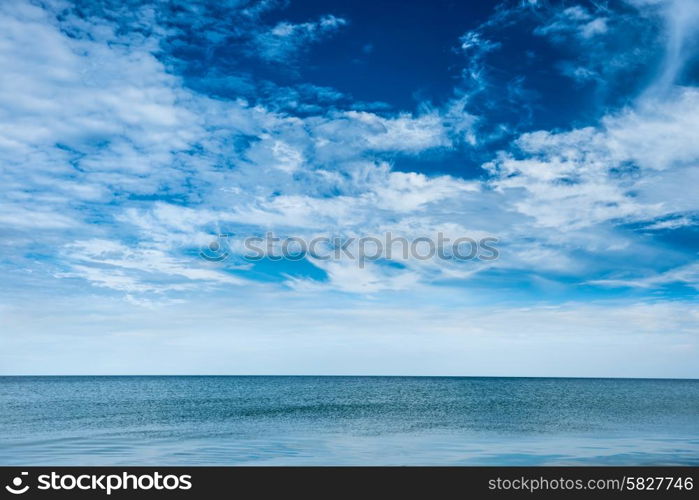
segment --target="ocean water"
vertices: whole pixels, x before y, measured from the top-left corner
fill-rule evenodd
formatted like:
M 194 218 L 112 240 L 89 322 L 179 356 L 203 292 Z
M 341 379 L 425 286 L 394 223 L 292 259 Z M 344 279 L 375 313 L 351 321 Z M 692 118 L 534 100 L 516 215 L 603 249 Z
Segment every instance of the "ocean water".
M 387 377 L 0 377 L 0 464 L 5 465 L 393 465 L 699 465 L 699 380 L 682 380 Z

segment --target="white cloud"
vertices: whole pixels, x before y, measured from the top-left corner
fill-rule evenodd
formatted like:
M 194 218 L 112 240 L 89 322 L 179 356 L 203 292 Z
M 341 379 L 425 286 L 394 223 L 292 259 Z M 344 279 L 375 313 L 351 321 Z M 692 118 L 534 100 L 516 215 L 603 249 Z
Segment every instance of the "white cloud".
M 692 218 L 684 216 L 680 216 L 678 217 L 672 217 L 668 219 L 655 222 L 643 227 L 646 230 L 655 230 L 676 229 L 694 225 L 698 222 Z
M 535 30 L 535 34 L 544 35 L 559 36 L 560 34 L 571 32 L 583 39 L 589 39 L 597 35 L 606 33 L 608 28 L 606 17 L 596 17 L 584 7 L 577 5 L 576 6 L 568 7 L 556 13 L 553 18 L 548 24 L 539 27 Z
M 699 28 L 699 4 L 693 0 L 665 0 L 661 1 L 649 0 L 627 0 L 633 5 L 642 8 L 649 6 L 659 10 L 664 19 L 666 36 L 665 47 L 665 57 L 658 77 L 652 86 L 648 89 L 648 93 L 661 93 L 669 90 L 681 75 L 683 68 L 689 57 L 694 54 Z
M 642 278 L 630 279 L 618 279 L 596 280 L 590 282 L 591 284 L 615 287 L 648 288 L 654 288 L 660 285 L 675 284 L 685 284 L 699 290 L 699 264 L 693 263 L 664 272 Z
M 2 173 L 4 206 L 3 223 L 25 233 L 28 242 L 36 230 L 52 230 L 51 245 L 68 249 L 63 259 L 85 238 L 138 238 L 134 256 L 107 262 L 95 257 L 71 264 L 75 269 L 55 276 L 83 276 L 96 285 L 126 291 L 150 290 L 143 280 L 158 273 L 173 274 L 195 281 L 229 283 L 234 280 L 207 273 L 185 271 L 180 265 L 182 251 L 202 242 L 213 225 L 226 221 L 253 222 L 266 226 L 277 221 L 312 226 L 321 209 L 340 210 L 332 220 L 337 225 L 341 213 L 371 211 L 375 198 L 409 209 L 458 192 L 447 178 L 433 182 L 414 176 L 415 185 L 394 186 L 403 195 L 394 199 L 391 184 L 403 174 L 390 174 L 385 164 L 365 160 L 367 154 L 386 152 L 416 154 L 426 149 L 451 146 L 443 117 L 437 114 L 382 116 L 367 112 L 348 111 L 305 120 L 274 113 L 241 100 L 216 101 L 186 89 L 158 58 L 158 29 L 152 30 L 152 38 L 119 30 L 108 21 L 65 15 L 60 23 L 49 11 L 24 3 L 4 4 L 0 10 L 0 61 L 6 69 L 0 88 L 0 147 L 3 153 Z M 316 22 L 297 25 L 279 25 L 273 31 L 274 37 L 309 42 L 346 24 L 345 20 L 328 15 Z M 242 153 L 233 152 L 233 139 L 241 136 L 254 138 Z M 328 192 L 339 189 L 348 193 L 336 201 L 321 201 Z M 373 178 L 387 185 L 379 195 L 373 188 Z M 187 207 L 159 199 L 184 201 Z M 156 259 L 163 259 L 163 266 L 156 266 Z
M 637 106 L 603 118 L 599 128 L 585 128 L 562 133 L 538 132 L 526 134 L 519 139 L 518 146 L 523 154 L 521 158 L 507 154 L 488 166 L 497 176 L 492 183 L 499 189 L 513 192 L 511 203 L 522 213 L 534 217 L 539 225 L 572 229 L 614 220 L 643 220 L 670 215 L 676 212 L 699 209 L 696 199 L 683 187 L 699 170 L 699 149 L 693 137 L 699 126 L 695 111 L 699 106 L 699 92 L 693 89 L 682 89 L 673 98 L 660 101 L 643 101 Z M 516 190 L 522 193 L 521 198 L 513 194 Z
M 118 242 L 106 240 L 87 240 L 74 242 L 63 249 L 70 271 L 58 273 L 57 278 L 83 278 L 97 286 L 130 293 L 181 291 L 194 289 L 211 284 L 238 286 L 246 284 L 246 280 L 225 273 L 218 269 L 205 269 L 203 260 L 198 262 L 191 259 L 179 259 L 158 248 L 144 246 L 136 247 L 129 247 Z
M 295 24 L 288 22 L 280 22 L 268 30 L 257 34 L 254 40 L 255 54 L 268 61 L 287 63 L 289 58 L 293 58 L 300 50 L 304 49 L 307 45 L 318 41 L 339 29 L 347 24 L 347 20 L 333 15 L 324 15 L 317 21 Z
M 108 262 L 94 257 L 76 265 L 97 269 L 91 279 L 85 269 L 77 270 L 97 285 L 129 290 L 125 276 L 140 283 L 151 273 L 178 275 L 179 279 L 226 284 L 220 275 L 182 270 L 184 252 L 206 242 L 211 231 L 225 231 L 225 225 L 330 233 L 373 234 L 393 230 L 414 239 L 430 229 L 456 223 L 459 230 L 499 236 L 508 250 L 495 265 L 501 268 L 578 272 L 585 266 L 572 254 L 579 245 L 590 251 L 634 252 L 634 239 L 614 232 L 615 225 L 630 222 L 658 223 L 698 209 L 694 198 L 685 187 L 688 179 L 699 178 L 695 163 L 699 155 L 693 132 L 699 128 L 693 112 L 699 104 L 699 96 L 693 88 L 678 89 L 671 97 L 648 98 L 603 118 L 598 126 L 564 132 L 541 131 L 522 135 L 514 152 L 505 153 L 486 166 L 493 177 L 477 181 L 392 171 L 382 153 L 416 155 L 432 149 L 451 148 L 457 140 L 476 142 L 467 97 L 421 113 L 384 115 L 363 111 L 338 111 L 301 119 L 238 100 L 217 101 L 188 90 L 155 56 L 156 40 L 140 36 L 126 39 L 107 22 L 80 22 L 81 30 L 99 35 L 68 38 L 44 10 L 19 4 L 2 9 L 5 30 L 0 55 L 10 70 L 0 107 L 6 124 L 0 142 L 9 159 L 3 170 L 8 208 L 1 220 L 22 232 L 36 228 L 83 231 L 63 238 L 64 249 L 88 238 L 138 239 L 133 259 L 125 257 Z M 356 280 L 345 267 L 325 267 L 330 285 L 339 289 L 372 289 L 380 277 L 392 288 L 452 276 L 469 277 L 472 269 L 422 263 L 391 271 L 378 266 L 364 271 L 367 280 Z M 276 26 L 270 33 L 277 38 L 311 37 L 340 28 L 345 21 L 331 16 L 312 23 Z M 575 7 L 560 14 L 583 29 L 601 18 Z M 477 31 L 462 39 L 466 49 L 493 50 Z M 236 151 L 233 145 L 237 137 L 248 137 L 249 145 Z M 111 271 L 119 278 L 114 283 L 101 276 Z M 97 215 L 107 226 L 89 223 Z M 50 46 L 50 53 L 40 51 L 37 44 Z

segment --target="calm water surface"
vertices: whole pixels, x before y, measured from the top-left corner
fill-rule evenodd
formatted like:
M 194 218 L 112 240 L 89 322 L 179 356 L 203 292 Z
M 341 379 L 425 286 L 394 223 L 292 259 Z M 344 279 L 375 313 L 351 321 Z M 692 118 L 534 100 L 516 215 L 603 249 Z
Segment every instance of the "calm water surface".
M 677 464 L 699 465 L 699 380 L 672 380 L 372 377 L 0 377 L 0 464 L 5 465 L 181 465 L 236 464 L 262 465 L 355 464 L 496 465 L 553 465 L 574 464 L 601 465 L 644 465 Z

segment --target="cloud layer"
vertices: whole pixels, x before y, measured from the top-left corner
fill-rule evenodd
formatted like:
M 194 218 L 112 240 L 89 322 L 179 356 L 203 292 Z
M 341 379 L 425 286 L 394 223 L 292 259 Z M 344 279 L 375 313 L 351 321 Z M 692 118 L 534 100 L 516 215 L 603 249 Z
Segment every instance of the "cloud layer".
M 584 3 L 562 7 L 517 2 L 501 4 L 480 26 L 467 25 L 450 49 L 463 60 L 451 93 L 404 110 L 357 100 L 343 90 L 300 78 L 313 50 L 363 22 L 330 11 L 293 21 L 284 18 L 284 6 L 269 2 L 192 3 L 178 11 L 158 2 L 130 6 L 118 3 L 6 2 L 0 6 L 0 118 L 2 274 L 10 283 L 5 301 L 14 312 L 19 300 L 37 288 L 83 298 L 110 297 L 129 308 L 155 310 L 183 302 L 199 308 L 204 294 L 220 299 L 253 296 L 328 302 L 328 309 L 342 308 L 342 301 L 394 301 L 394 310 L 407 310 L 431 297 L 461 297 L 437 304 L 449 318 L 456 306 L 483 298 L 517 308 L 540 301 L 576 310 L 571 301 L 616 299 L 608 324 L 620 319 L 624 299 L 642 309 L 639 331 L 666 320 L 695 298 L 699 283 L 696 267 L 699 202 L 693 188 L 699 181 L 699 89 L 694 78 L 697 6 L 690 0 L 629 0 L 608 8 Z M 449 236 L 493 236 L 499 239 L 500 258 L 493 262 L 441 260 L 376 261 L 360 267 L 355 260 L 245 263 L 234 244 L 232 258 L 216 265 L 199 258 L 199 249 L 219 233 L 258 236 L 268 231 L 291 236 L 378 236 L 388 232 L 411 239 L 443 233 Z M 532 44 L 544 44 L 558 56 L 548 69 L 578 86 L 592 85 L 597 96 L 615 94 L 566 128 L 535 128 L 534 70 L 505 81 L 496 70 L 499 59 L 509 54 L 506 30 L 524 27 Z M 442 157 L 466 164 L 478 158 L 475 176 L 427 169 Z M 530 330 L 548 321 L 573 323 L 587 311 L 583 305 L 569 317 L 555 313 L 534 314 Z M 680 326 L 685 348 L 697 355 L 695 315 Z M 503 319 L 491 327 L 499 331 L 528 322 L 518 313 L 492 313 Z M 614 82 L 644 74 L 643 84 L 620 96 Z M 627 46 L 622 39 L 631 31 L 649 42 L 642 48 Z M 299 317 L 307 317 L 306 306 L 298 306 Z M 533 47 L 526 56 L 539 64 Z M 519 125 L 505 109 L 516 110 Z

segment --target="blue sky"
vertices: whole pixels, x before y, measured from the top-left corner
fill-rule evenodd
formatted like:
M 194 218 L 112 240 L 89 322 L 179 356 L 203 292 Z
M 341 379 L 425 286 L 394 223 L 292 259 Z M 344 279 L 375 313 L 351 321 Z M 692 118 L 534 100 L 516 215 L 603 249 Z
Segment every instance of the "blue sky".
M 301 1 L 147 2 L 53 0 L 5 2 L 0 5 L 0 176 L 1 374 L 159 373 L 489 375 L 699 377 L 699 196 L 699 28 L 699 4 L 692 0 L 621 0 L 605 2 L 524 0 L 496 2 Z M 497 261 L 415 260 L 359 263 L 350 260 L 248 261 L 241 256 L 240 237 L 267 233 L 300 237 L 400 235 L 410 239 L 437 234 L 499 238 Z M 200 258 L 199 252 L 219 233 L 231 234 L 231 258 L 217 264 Z

